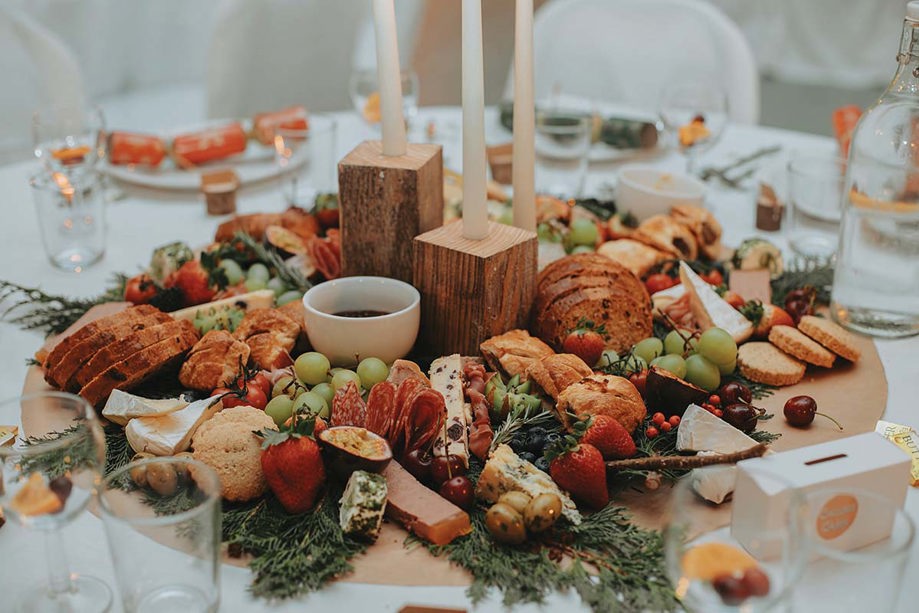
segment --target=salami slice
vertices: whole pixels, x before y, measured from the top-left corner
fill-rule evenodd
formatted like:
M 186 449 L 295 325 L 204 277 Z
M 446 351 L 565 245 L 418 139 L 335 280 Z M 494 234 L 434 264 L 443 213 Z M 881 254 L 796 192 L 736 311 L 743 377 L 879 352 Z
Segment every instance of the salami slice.
M 494 437 L 494 433 L 491 426 L 488 403 L 484 395 L 471 388 L 466 390 L 466 394 L 471 406 L 474 418 L 469 434 L 469 450 L 478 458 L 485 461 Z
M 367 407 L 362 398 L 356 385 L 353 381 L 348 383 L 346 387 L 339 389 L 335 394 L 333 398 L 331 417 L 331 426 L 357 426 L 364 427 L 367 417 Z
M 395 398 L 395 410 L 392 415 L 392 419 L 388 425 L 389 441 L 394 453 L 397 453 L 397 457 L 401 457 L 401 452 L 405 447 L 405 425 L 411 413 L 413 399 L 425 386 L 416 379 L 405 379 L 398 387 Z
M 396 386 L 387 381 L 376 383 L 371 389 L 367 401 L 367 418 L 365 427 L 372 432 L 388 439 L 389 435 L 389 425 L 396 408 L 395 402 Z
M 409 415 L 405 422 L 404 428 L 405 442 L 405 453 L 421 448 L 427 447 L 440 432 L 444 425 L 446 414 L 446 407 L 443 395 L 436 390 L 425 388 L 416 393 L 411 401 Z
M 307 244 L 308 253 L 317 270 L 328 280 L 336 279 L 341 273 L 340 253 L 340 245 L 331 246 L 329 241 L 315 236 Z

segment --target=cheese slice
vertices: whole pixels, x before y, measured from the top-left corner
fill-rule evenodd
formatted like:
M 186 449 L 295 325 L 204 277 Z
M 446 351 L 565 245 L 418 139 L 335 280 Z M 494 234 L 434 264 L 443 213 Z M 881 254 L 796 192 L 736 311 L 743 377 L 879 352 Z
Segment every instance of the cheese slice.
M 690 482 L 694 491 L 704 499 L 716 504 L 722 504 L 734 490 L 736 479 L 736 465 L 730 464 L 722 464 L 693 469 L 690 475 Z M 714 452 L 701 452 L 697 455 L 720 455 Z
M 340 500 L 340 509 L 339 518 L 342 531 L 347 534 L 375 541 L 379 534 L 386 506 L 388 491 L 386 478 L 381 475 L 364 471 L 355 471 L 350 477 Z
M 470 422 L 471 408 L 467 409 L 464 397 L 462 373 L 462 358 L 458 353 L 433 360 L 429 373 L 432 387 L 444 396 L 447 412 L 445 426 L 433 444 L 433 455 L 444 455 L 455 454 L 461 458 L 465 466 L 469 466 L 468 430 Z
M 173 455 L 186 450 L 190 447 L 191 439 L 198 427 L 222 408 L 222 403 L 219 398 L 208 398 L 191 403 L 177 411 L 157 417 L 142 417 L 131 419 L 125 429 L 126 438 L 135 452 L 144 452 L 159 456 Z
M 502 444 L 495 449 L 485 465 L 476 486 L 476 497 L 491 502 L 496 502 L 500 496 L 509 491 L 518 491 L 523 492 L 534 498 L 540 494 L 549 493 L 557 495 L 562 502 L 562 515 L 573 525 L 579 524 L 582 519 L 575 504 L 568 495 L 559 488 L 548 474 L 542 471 L 529 462 L 517 456 L 508 445 Z
M 167 399 L 149 399 L 138 396 L 116 389 L 111 393 L 102 412 L 103 416 L 113 423 L 124 426 L 130 419 L 144 417 L 155 417 L 165 415 L 185 408 L 189 403 L 179 398 Z
M 681 261 L 680 266 L 680 278 L 689 295 L 690 306 L 695 320 L 703 331 L 716 327 L 726 330 L 738 344 L 746 340 L 752 335 L 753 329 L 752 323 L 738 311 L 720 297 L 709 284 L 699 277 L 686 263 Z
M 184 320 L 193 321 L 198 312 L 204 309 L 240 308 L 246 311 L 258 308 L 270 308 L 274 306 L 275 297 L 273 291 L 269 289 L 259 290 L 206 303 L 189 307 L 170 313 L 173 318 L 177 320 Z
M 758 444 L 756 441 L 731 425 L 695 404 L 690 404 L 684 413 L 677 431 L 676 449 L 680 451 L 710 451 L 722 454 L 738 452 L 749 449 Z

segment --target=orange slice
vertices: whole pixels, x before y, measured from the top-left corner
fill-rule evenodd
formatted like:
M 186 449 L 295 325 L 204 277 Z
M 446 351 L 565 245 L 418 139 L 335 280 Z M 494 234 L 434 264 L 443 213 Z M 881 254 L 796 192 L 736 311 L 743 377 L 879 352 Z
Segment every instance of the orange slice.
M 741 574 L 748 569 L 757 567 L 758 565 L 755 559 L 738 547 L 718 542 L 711 542 L 695 546 L 684 553 L 681 564 L 683 573 L 688 579 L 698 579 L 704 581 L 711 581 L 719 576 Z
M 366 121 L 370 123 L 377 123 L 381 121 L 380 96 L 379 92 L 372 92 L 364 104 L 363 112 L 363 116 Z
M 690 146 L 696 142 L 709 137 L 711 133 L 705 125 L 703 121 L 694 120 L 688 124 L 680 127 L 678 131 L 679 142 L 681 146 L 686 147 Z
M 63 505 L 59 497 L 46 484 L 41 474 L 33 472 L 25 486 L 16 493 L 10 502 L 10 508 L 18 514 L 24 516 L 34 516 L 54 513 L 60 511 Z
M 50 152 L 53 158 L 62 162 L 70 162 L 82 160 L 92 149 L 88 146 L 83 146 L 57 149 Z

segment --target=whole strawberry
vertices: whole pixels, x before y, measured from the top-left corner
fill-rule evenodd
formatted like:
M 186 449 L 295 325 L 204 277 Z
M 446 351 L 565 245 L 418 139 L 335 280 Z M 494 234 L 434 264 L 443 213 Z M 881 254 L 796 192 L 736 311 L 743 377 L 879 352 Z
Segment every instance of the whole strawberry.
M 580 442 L 591 444 L 599 450 L 604 459 L 608 460 L 629 458 L 637 454 L 637 448 L 630 434 L 614 417 L 607 415 L 597 415 L 592 417 L 586 432 Z
M 295 419 L 291 425 L 282 427 L 280 431 L 266 430 L 256 433 L 263 438 L 261 465 L 270 488 L 287 512 L 294 514 L 306 512 L 313 508 L 326 479 L 325 471 L 319 447 L 312 435 L 317 420 L 311 419 L 299 420 Z
M 606 469 L 603 458 L 599 450 L 589 443 L 578 443 L 575 435 L 568 435 L 556 446 L 551 447 L 548 454 L 550 461 L 550 475 L 557 485 L 568 492 L 577 500 L 594 509 L 601 509 L 606 506 L 609 500 L 606 478 Z
M 605 342 L 603 336 L 605 330 L 603 326 L 596 327 L 592 322 L 582 320 L 575 329 L 571 331 L 563 341 L 563 351 L 578 356 L 589 366 L 593 367 L 599 360 L 605 348 Z
M 212 287 L 209 272 L 196 260 L 187 261 L 176 271 L 169 276 L 165 283 L 165 287 L 176 287 L 181 291 L 186 306 L 191 306 L 208 302 L 215 296 L 217 290 Z

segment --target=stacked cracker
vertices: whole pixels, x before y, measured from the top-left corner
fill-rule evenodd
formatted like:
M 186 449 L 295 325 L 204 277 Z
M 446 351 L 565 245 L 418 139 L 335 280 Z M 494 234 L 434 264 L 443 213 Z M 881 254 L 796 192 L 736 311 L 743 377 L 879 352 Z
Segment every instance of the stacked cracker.
M 833 366 L 837 356 L 855 363 L 861 356 L 853 335 L 837 324 L 827 319 L 813 316 L 803 316 L 797 328 L 789 326 L 774 326 L 769 334 L 768 342 L 753 342 L 742 345 L 738 351 L 737 363 L 742 375 L 753 381 L 776 386 L 794 385 L 802 379 L 808 364 L 820 367 L 829 368 Z

